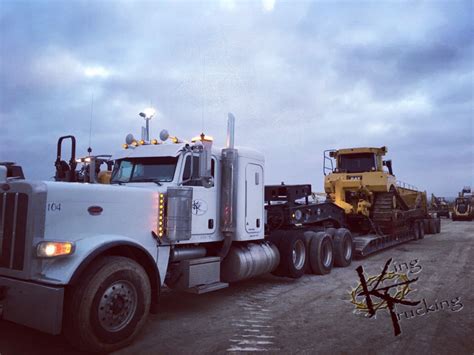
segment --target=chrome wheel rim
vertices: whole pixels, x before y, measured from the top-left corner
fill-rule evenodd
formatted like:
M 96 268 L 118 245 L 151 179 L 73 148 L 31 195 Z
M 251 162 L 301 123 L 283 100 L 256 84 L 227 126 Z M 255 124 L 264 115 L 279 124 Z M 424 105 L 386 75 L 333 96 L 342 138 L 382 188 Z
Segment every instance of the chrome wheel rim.
M 326 242 L 327 243 L 323 243 L 323 249 L 322 247 L 323 255 L 323 263 L 326 268 L 330 266 L 332 259 L 331 244 Z
M 107 331 L 112 332 L 116 332 L 125 328 L 131 321 L 136 311 L 137 305 L 137 290 L 133 284 L 124 280 L 117 281 L 108 287 L 102 295 L 99 304 L 98 313 L 100 325 Z
M 292 253 L 293 264 L 296 269 L 298 270 L 302 269 L 305 263 L 305 257 L 306 255 L 304 242 L 301 240 L 297 240 L 294 245 L 294 247 Z
M 352 247 L 351 242 L 349 238 L 347 238 L 345 242 L 345 251 L 344 256 L 346 260 L 349 260 L 351 258 L 352 252 Z

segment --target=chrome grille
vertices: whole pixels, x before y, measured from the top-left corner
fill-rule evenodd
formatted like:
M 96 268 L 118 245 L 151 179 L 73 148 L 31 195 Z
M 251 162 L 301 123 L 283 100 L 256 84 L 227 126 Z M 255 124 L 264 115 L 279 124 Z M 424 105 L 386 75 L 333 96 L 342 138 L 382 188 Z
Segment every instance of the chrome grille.
M 15 270 L 23 270 L 24 264 L 26 234 L 28 205 L 28 197 L 27 193 L 11 192 L 0 193 L 0 267 Z

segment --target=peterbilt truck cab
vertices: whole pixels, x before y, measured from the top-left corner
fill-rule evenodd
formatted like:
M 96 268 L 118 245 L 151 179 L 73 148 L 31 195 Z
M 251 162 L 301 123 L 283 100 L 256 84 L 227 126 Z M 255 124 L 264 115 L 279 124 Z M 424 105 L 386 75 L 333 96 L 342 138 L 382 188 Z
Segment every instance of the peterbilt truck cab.
M 56 181 L 36 181 L 12 179 L 3 174 L 0 188 L 0 318 L 28 326 L 52 334 L 63 334 L 78 348 L 91 351 L 109 351 L 125 346 L 144 324 L 147 313 L 155 310 L 161 287 L 165 284 L 171 288 L 200 294 L 227 287 L 228 283 L 270 272 L 278 266 L 280 259 L 279 251 L 274 245 L 264 240 L 264 157 L 251 149 L 233 148 L 233 117 L 229 117 L 228 146 L 221 150 L 212 147 L 212 142 L 203 135 L 198 140 L 189 143 L 174 139 L 172 143 L 154 140 L 130 141 L 112 159 L 116 165 L 110 175 L 110 183 L 102 184 L 93 178 L 79 182 L 60 179 L 78 176 L 69 169 L 68 174 L 58 175 Z
M 173 143 L 154 145 L 140 145 L 133 149 L 129 148 L 113 156 L 115 164 L 110 183 L 114 185 L 134 187 L 142 187 L 158 191 L 162 195 L 166 205 L 167 195 L 167 189 L 176 187 L 186 191 L 192 191 L 191 209 L 192 219 L 189 237 L 179 236 L 177 241 L 181 244 L 189 244 L 213 241 L 221 241 L 225 238 L 219 227 L 220 213 L 220 184 L 222 172 L 222 155 L 220 150 L 213 148 L 209 150 L 210 156 L 209 173 L 206 181 L 200 177 L 199 169 L 203 162 L 200 153 L 196 153 L 192 144 L 184 143 Z M 238 148 L 238 154 L 237 163 L 239 167 L 236 173 L 236 187 L 242 193 L 238 196 L 237 204 L 243 208 L 236 208 L 236 228 L 234 240 L 244 240 L 263 239 L 264 235 L 263 181 L 264 175 L 264 156 L 256 151 L 246 148 Z

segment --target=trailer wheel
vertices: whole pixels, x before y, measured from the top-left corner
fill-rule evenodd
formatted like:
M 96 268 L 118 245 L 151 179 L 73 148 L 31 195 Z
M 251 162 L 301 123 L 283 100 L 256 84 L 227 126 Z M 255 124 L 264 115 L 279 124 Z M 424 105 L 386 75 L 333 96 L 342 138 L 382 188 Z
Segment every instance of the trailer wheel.
M 326 233 L 330 235 L 330 236 L 334 241 L 334 238 L 338 229 L 331 227 L 330 228 L 326 228 L 325 231 Z
M 334 265 L 340 267 L 346 267 L 350 265 L 352 261 L 353 249 L 353 243 L 352 236 L 349 230 L 345 228 L 341 228 L 336 231 L 334 238 Z
M 441 231 L 441 220 L 442 219 L 438 218 L 436 220 L 435 226 L 436 224 L 436 234 L 439 234 Z
M 410 229 L 412 233 L 414 236 L 414 240 L 416 240 L 420 239 L 420 230 L 419 226 L 418 221 L 415 220 L 411 225 L 411 227 Z
M 305 243 L 305 237 L 301 234 L 296 234 L 288 233 L 288 235 L 280 238 L 280 243 L 279 247 L 281 258 L 281 270 L 282 276 L 285 276 L 293 278 L 300 278 L 305 272 L 307 260 L 307 251 Z
M 64 333 L 70 342 L 81 350 L 96 352 L 109 352 L 123 347 L 131 342 L 133 338 L 143 326 L 149 312 L 151 300 L 151 288 L 149 279 L 144 269 L 133 260 L 119 256 L 108 256 L 98 260 L 90 267 L 86 271 L 78 283 L 67 290 Z
M 423 220 L 419 220 L 418 222 L 419 234 L 419 239 L 423 239 L 425 235 L 425 229 Z
M 321 275 L 327 274 L 331 271 L 333 264 L 334 259 L 333 256 L 333 244 L 331 238 L 327 233 L 323 232 L 317 232 L 319 233 L 314 233 L 310 243 L 309 258 L 311 269 L 314 274 Z
M 290 232 L 286 231 L 282 231 L 278 230 L 280 231 L 274 231 L 269 237 L 269 241 L 271 242 L 276 246 L 280 253 L 280 257 L 282 254 L 281 243 L 281 240 L 287 236 L 286 234 Z M 276 276 L 284 276 L 282 257 L 281 257 L 280 262 L 275 270 L 274 269 L 271 273 Z
M 429 234 L 436 234 L 436 220 L 434 219 L 430 219 L 428 220 L 429 222 Z
M 425 235 L 431 234 L 430 233 L 430 224 L 429 219 L 426 218 L 422 220 L 423 224 L 424 231 Z

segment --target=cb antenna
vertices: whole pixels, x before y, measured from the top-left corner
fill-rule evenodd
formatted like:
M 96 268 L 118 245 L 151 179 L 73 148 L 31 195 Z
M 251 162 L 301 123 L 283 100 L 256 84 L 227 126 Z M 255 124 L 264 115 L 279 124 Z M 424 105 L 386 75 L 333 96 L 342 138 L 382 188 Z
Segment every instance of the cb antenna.
M 93 113 L 93 106 L 94 100 L 94 96 L 92 93 L 91 98 L 91 104 L 90 119 L 89 136 L 89 146 L 87 150 L 87 151 L 90 157 L 92 151 L 91 144 L 92 125 Z

